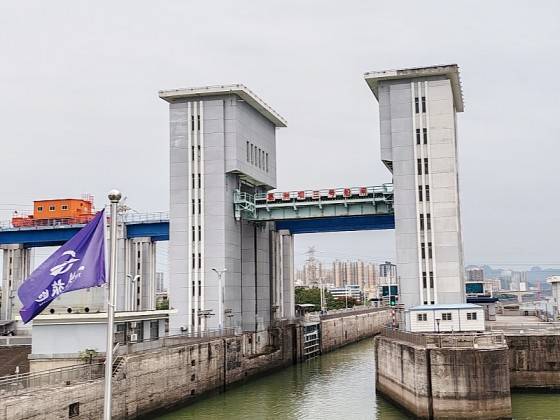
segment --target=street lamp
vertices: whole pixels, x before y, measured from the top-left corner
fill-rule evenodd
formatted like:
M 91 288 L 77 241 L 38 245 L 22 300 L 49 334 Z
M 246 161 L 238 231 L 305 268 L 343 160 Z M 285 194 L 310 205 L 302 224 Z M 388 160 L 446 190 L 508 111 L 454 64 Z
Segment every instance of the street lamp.
M 224 329 L 223 328 L 223 322 L 224 312 L 223 308 L 224 298 L 224 293 L 222 281 L 223 276 L 227 270 L 226 268 L 219 270 L 214 268 L 212 269 L 218 276 L 218 288 L 219 292 L 218 297 L 218 325 L 220 330 Z
M 131 290 L 126 296 L 126 300 L 129 302 L 126 302 L 126 310 L 128 311 L 132 311 L 133 309 L 133 301 L 134 292 L 136 289 L 135 284 L 136 286 L 136 282 L 140 279 L 141 275 L 135 275 L 134 277 L 130 274 L 126 274 L 126 277 L 131 280 L 132 286 Z

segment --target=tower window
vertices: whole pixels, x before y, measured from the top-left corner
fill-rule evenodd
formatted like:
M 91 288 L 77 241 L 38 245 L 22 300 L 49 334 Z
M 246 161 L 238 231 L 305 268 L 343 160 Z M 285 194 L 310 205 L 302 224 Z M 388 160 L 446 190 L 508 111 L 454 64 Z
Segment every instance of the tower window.
M 419 218 L 420 226 L 420 230 L 423 231 L 424 229 L 424 215 L 422 214 L 420 214 Z
M 426 258 L 425 245 L 425 244 L 423 241 L 421 244 L 421 258 L 424 259 Z
M 426 100 L 425 96 L 422 96 L 421 100 L 422 102 L 422 113 L 425 113 L 426 111 Z
M 429 173 L 429 169 L 428 158 L 425 158 L 424 161 L 424 173 L 427 174 Z
M 417 173 L 418 175 L 422 175 L 422 161 L 419 157 L 417 160 Z
M 428 242 L 428 258 L 432 258 L 432 243 L 430 242 Z
M 431 271 L 429 272 L 430 282 L 430 288 L 434 288 L 434 280 L 433 271 Z
M 250 160 L 250 154 L 249 145 L 249 141 L 246 141 L 246 156 L 247 154 L 246 159 L 248 163 Z
M 431 214 L 427 214 L 426 217 L 426 230 L 431 230 Z
M 426 185 L 425 187 L 425 191 L 426 201 L 430 201 L 430 192 L 429 185 Z
M 423 143 L 426 144 L 427 144 L 428 140 L 428 137 L 427 128 L 423 128 Z
M 266 167 L 266 172 L 269 172 L 269 166 L 268 161 L 269 163 L 268 158 L 269 156 L 267 152 L 266 155 L 265 159 Z
M 423 201 L 423 197 L 422 186 L 420 186 L 422 185 L 418 186 L 418 193 L 419 201 L 421 202 Z
M 417 97 L 415 97 L 415 112 L 417 115 L 420 111 L 419 110 L 419 98 Z
M 423 284 L 423 288 L 426 288 L 427 286 L 427 276 L 425 270 L 422 274 Z
M 197 129 L 200 130 L 201 126 L 201 120 L 200 115 L 197 115 Z
M 192 180 L 192 188 L 195 188 L 195 176 L 194 172 L 191 176 Z
M 253 164 L 254 164 L 254 147 L 252 143 L 250 146 L 250 163 Z
M 195 124 L 194 115 L 191 115 L 191 131 L 195 131 Z
M 199 172 L 198 177 L 198 188 L 201 188 L 201 175 Z
M 420 129 L 416 129 L 416 144 L 419 145 L 421 144 L 421 136 Z

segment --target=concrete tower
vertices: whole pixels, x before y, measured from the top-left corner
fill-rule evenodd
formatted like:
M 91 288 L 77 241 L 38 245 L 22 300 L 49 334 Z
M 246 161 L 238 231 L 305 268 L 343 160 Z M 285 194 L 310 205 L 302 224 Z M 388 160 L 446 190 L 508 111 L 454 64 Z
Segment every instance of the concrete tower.
M 463 100 L 457 64 L 365 73 L 365 79 L 379 103 L 380 120 L 381 160 L 393 174 L 397 259 L 398 273 L 401 289 L 401 302 L 407 307 L 423 304 L 440 303 L 461 303 L 465 300 L 457 159 L 456 112 L 463 112 Z
M 257 224 L 235 219 L 234 204 L 234 191 L 249 194 L 262 193 L 276 187 L 276 127 L 286 127 L 286 121 L 258 97 L 243 85 L 231 85 L 161 91 L 159 97 L 170 103 L 170 234 L 169 247 L 170 269 L 170 304 L 176 312 L 170 319 L 171 334 L 186 330 L 193 331 L 209 328 L 241 326 L 248 331 L 268 322 L 272 314 L 275 293 L 271 270 L 270 256 L 275 242 L 272 222 Z M 225 269 L 221 293 L 218 273 Z

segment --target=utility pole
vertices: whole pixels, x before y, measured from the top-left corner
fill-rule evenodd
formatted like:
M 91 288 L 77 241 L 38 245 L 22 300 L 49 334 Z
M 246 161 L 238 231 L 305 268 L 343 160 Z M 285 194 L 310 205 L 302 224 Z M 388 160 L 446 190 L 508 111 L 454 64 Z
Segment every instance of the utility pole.
M 225 268 L 218 270 L 215 268 L 211 269 L 218 275 L 218 301 L 219 299 L 218 306 L 218 326 L 221 331 L 223 329 L 224 307 L 223 309 L 224 301 L 224 286 L 222 280 L 223 276 L 228 269 Z
M 116 297 L 117 257 L 117 206 L 121 198 L 121 193 L 117 190 L 111 190 L 108 195 L 110 202 L 110 253 L 108 291 L 107 314 L 107 336 L 106 347 L 105 370 L 104 407 L 104 420 L 111 420 L 112 396 L 112 376 L 113 354 L 114 328 L 114 318 Z

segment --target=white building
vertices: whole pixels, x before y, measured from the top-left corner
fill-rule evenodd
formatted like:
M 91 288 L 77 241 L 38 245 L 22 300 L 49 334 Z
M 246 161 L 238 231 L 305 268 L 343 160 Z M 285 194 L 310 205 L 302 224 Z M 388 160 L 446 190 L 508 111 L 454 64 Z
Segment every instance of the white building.
M 552 276 L 547 279 L 547 282 L 551 284 L 552 290 L 552 295 L 553 315 L 555 320 L 560 320 L 560 276 Z
M 413 307 L 405 311 L 406 325 L 406 330 L 412 332 L 454 332 L 477 331 L 481 332 L 485 330 L 485 320 L 484 309 L 480 306 L 473 304 L 435 304 L 433 305 L 424 305 Z
M 401 287 L 400 302 L 408 308 L 422 304 L 447 304 L 464 302 L 464 276 L 457 163 L 456 113 L 463 111 L 463 100 L 457 64 L 365 73 L 365 80 L 379 102 L 381 153 L 381 159 L 393 175 L 396 249 L 396 257 Z

